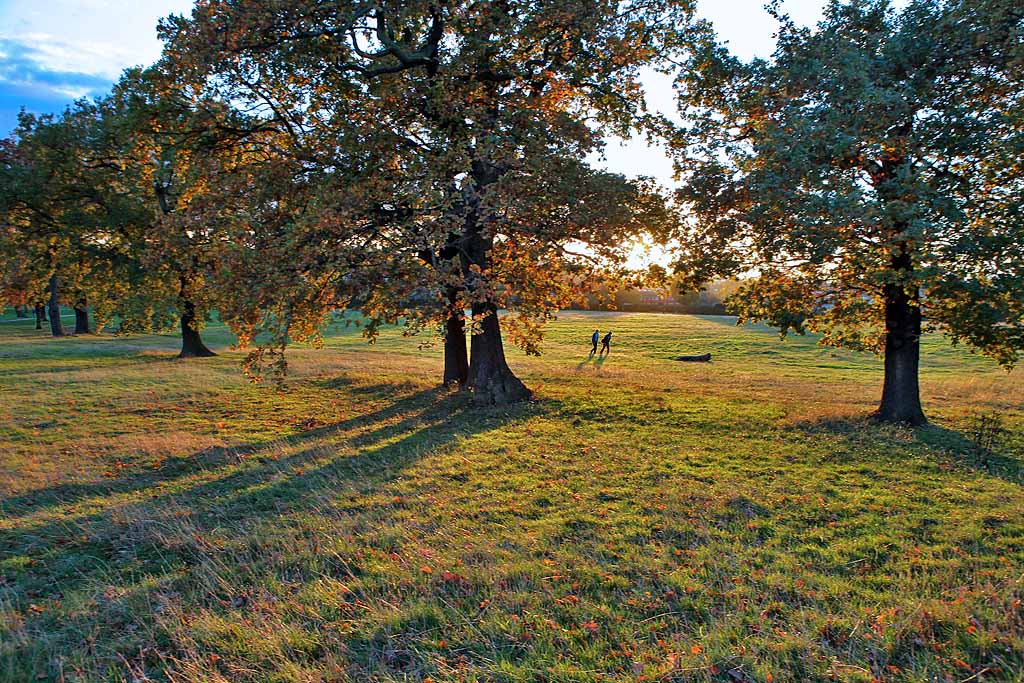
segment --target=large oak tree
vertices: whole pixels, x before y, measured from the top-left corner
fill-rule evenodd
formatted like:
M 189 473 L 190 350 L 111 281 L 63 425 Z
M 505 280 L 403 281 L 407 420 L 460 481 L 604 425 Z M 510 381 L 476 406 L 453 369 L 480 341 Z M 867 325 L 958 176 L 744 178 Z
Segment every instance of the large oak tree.
M 318 186 L 315 212 L 299 211 L 288 221 L 270 221 L 270 232 L 294 251 L 287 262 L 276 261 L 265 281 L 276 282 L 277 300 L 254 294 L 250 300 L 274 305 L 275 339 L 285 341 L 354 297 L 375 324 L 402 317 L 416 327 L 440 322 L 446 330 L 447 379 L 467 383 L 480 403 L 505 403 L 530 395 L 507 366 L 497 312 L 507 308 L 510 335 L 528 351 L 535 351 L 542 323 L 598 269 L 622 261 L 624 243 L 648 230 L 667 230 L 672 217 L 649 187 L 592 169 L 584 160 L 601 149 L 607 133 L 627 134 L 649 123 L 639 79 L 642 67 L 669 67 L 681 49 L 691 10 L 689 0 L 437 2 L 231 2 L 216 0 L 199 4 L 190 17 L 172 17 L 162 25 L 168 63 L 203 94 L 262 118 L 290 138 L 289 157 L 303 170 L 297 182 Z M 264 222 L 250 221 L 249 240 L 275 250 Z M 256 212 L 237 205 L 228 214 L 262 216 L 282 203 L 265 199 Z M 473 336 L 466 368 L 463 312 L 468 307 Z M 236 255 L 254 266 L 271 262 L 249 248 Z M 370 263 L 353 264 L 357 244 Z
M 767 321 L 784 331 L 821 331 L 824 343 L 882 352 L 885 360 L 884 388 L 878 418 L 920 425 L 925 419 L 919 396 L 918 374 L 922 331 L 938 330 L 1012 367 L 1024 345 L 1024 116 L 1024 5 L 1013 0 L 912 0 L 899 10 L 885 0 L 832 0 L 817 28 L 800 28 L 781 15 L 778 47 L 772 59 L 743 63 L 709 37 L 680 76 L 680 106 L 686 120 L 677 144 L 686 183 L 681 195 L 693 210 L 693 229 L 679 267 L 696 281 L 737 274 L 755 276 L 732 301 L 743 319 Z

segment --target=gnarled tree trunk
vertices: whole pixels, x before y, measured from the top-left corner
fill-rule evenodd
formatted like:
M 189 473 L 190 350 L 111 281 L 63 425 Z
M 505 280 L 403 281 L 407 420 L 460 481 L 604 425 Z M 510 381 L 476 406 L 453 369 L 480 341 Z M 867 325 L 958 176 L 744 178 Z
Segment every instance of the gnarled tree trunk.
M 182 305 L 181 324 L 182 347 L 178 358 L 200 358 L 217 356 L 214 352 L 207 348 L 203 342 L 199 331 L 195 305 L 192 301 L 185 300 Z
M 530 399 L 532 393 L 513 373 L 506 362 L 497 311 L 492 305 L 478 304 L 473 307 L 473 317 L 480 320 L 480 330 L 473 334 L 471 344 L 471 355 L 468 387 L 474 391 L 474 402 L 480 405 L 502 405 Z
M 65 335 L 61 320 L 59 297 L 59 277 L 55 274 L 50 277 L 49 286 L 50 296 L 48 302 L 49 318 L 52 336 L 57 337 L 61 337 Z
M 884 363 L 884 384 L 882 400 L 875 417 L 885 422 L 921 425 L 927 422 L 920 402 L 919 377 L 920 345 L 922 322 L 921 310 L 914 297 L 908 295 L 901 284 L 891 284 L 886 286 L 886 337 Z
M 473 302 L 472 309 L 474 320 L 479 322 L 479 329 L 473 332 L 470 348 L 469 380 L 466 386 L 474 392 L 474 402 L 479 405 L 503 405 L 528 399 L 533 395 L 508 367 L 504 351 L 496 305 L 487 300 Z M 493 237 L 483 229 L 489 218 L 481 200 L 483 190 L 498 181 L 500 173 L 496 167 L 481 159 L 473 161 L 473 178 L 476 189 L 467 196 L 468 211 L 464 223 L 460 255 L 463 273 L 467 279 L 467 289 L 472 292 L 483 285 L 481 274 L 489 271 Z
M 75 303 L 74 309 L 76 325 L 75 330 L 75 334 L 91 334 L 88 313 L 88 307 L 86 299 L 82 299 Z

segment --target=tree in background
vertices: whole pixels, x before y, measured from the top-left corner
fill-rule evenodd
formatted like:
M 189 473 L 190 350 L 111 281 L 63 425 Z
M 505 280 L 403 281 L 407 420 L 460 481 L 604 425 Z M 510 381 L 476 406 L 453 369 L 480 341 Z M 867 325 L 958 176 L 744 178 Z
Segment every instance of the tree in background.
M 686 120 L 676 145 L 686 182 L 680 196 L 693 210 L 693 231 L 678 267 L 695 282 L 741 273 L 757 273 L 731 301 L 743 320 L 763 320 L 786 331 L 823 333 L 823 343 L 884 353 L 885 377 L 878 417 L 886 422 L 925 423 L 919 396 L 918 373 L 921 331 L 938 330 L 1012 367 L 1024 345 L 1024 219 L 1024 6 L 1013 0 L 912 0 L 898 11 L 885 0 L 831 1 L 817 29 L 801 29 L 781 15 L 778 48 L 772 60 L 741 63 L 708 38 L 680 76 L 680 108 Z
M 124 216 L 124 200 L 117 193 L 105 192 L 101 175 L 113 170 L 87 151 L 96 140 L 96 108 L 82 100 L 59 116 L 35 116 L 23 113 L 13 137 L 4 143 L 0 165 L 0 215 L 6 230 L 2 237 L 7 272 L 17 269 L 29 292 L 48 292 L 49 319 L 53 336 L 65 335 L 60 315 L 60 305 L 65 302 L 76 310 L 76 333 L 89 333 L 88 306 L 95 303 L 102 316 L 105 310 L 102 304 L 109 301 L 111 274 L 118 242 L 115 235 Z
M 0 224 L 4 228 L 0 234 L 0 256 L 5 280 L 13 281 L 16 288 L 23 291 L 37 290 L 43 299 L 44 283 L 51 284 L 49 270 L 52 266 L 52 258 L 44 246 L 49 243 L 47 233 L 52 224 L 45 213 L 33 209 L 33 205 L 25 200 L 41 183 L 41 176 L 29 159 L 24 141 L 15 136 L 0 141 Z M 54 336 L 64 336 L 59 317 L 51 332 Z M 37 330 L 42 328 L 37 307 Z M 25 121 L 23 116 L 21 120 L 23 130 Z
M 0 225 L 0 283 L 0 309 L 8 305 L 14 306 L 16 318 L 29 318 L 28 309 L 35 307 L 37 300 L 32 290 L 33 283 L 30 270 L 26 268 L 26 264 L 13 253 L 4 254 L 3 250 L 12 247 L 15 230 L 13 226 Z
M 192 206 L 202 204 L 201 197 L 216 184 L 225 167 L 246 150 L 238 137 L 248 132 L 238 116 L 222 115 L 223 105 L 190 97 L 186 89 L 158 66 L 147 69 L 128 70 L 102 105 L 113 143 L 107 154 L 120 165 L 124 188 L 138 204 L 140 221 L 133 232 L 131 251 L 140 264 L 140 272 L 122 305 L 125 329 L 159 330 L 179 326 L 182 343 L 179 358 L 199 358 L 216 356 L 202 341 L 201 331 L 213 304 L 208 280 L 217 263 L 214 254 L 219 233 L 217 218 L 199 214 Z M 211 123 L 214 117 L 239 126 L 229 132 Z
M 530 393 L 507 366 L 497 312 L 505 308 L 507 335 L 529 353 L 536 353 L 542 326 L 567 299 L 582 292 L 589 273 L 624 261 L 623 243 L 642 233 L 669 230 L 671 212 L 651 188 L 591 169 L 583 160 L 601 149 L 607 132 L 627 134 L 648 122 L 638 75 L 641 67 L 668 67 L 682 45 L 692 6 L 688 0 L 614 3 L 591 1 L 460 3 L 410 2 L 324 3 L 304 0 L 283 8 L 276 2 L 205 2 L 188 18 L 172 18 L 161 26 L 170 65 L 207 96 L 259 115 L 289 139 L 285 152 L 302 182 L 335 190 L 313 194 L 317 212 L 296 212 L 289 221 L 250 221 L 247 238 L 272 250 L 279 248 L 263 236 L 268 230 L 292 250 L 283 263 L 240 249 L 235 256 L 257 268 L 247 278 L 286 286 L 242 296 L 274 313 L 269 317 L 244 308 L 242 336 L 250 338 L 261 324 L 279 343 L 314 332 L 329 312 L 352 300 L 354 290 L 373 331 L 379 322 L 404 319 L 412 331 L 435 324 L 444 327 L 451 378 L 472 388 L 479 403 L 498 404 L 525 398 Z M 473 334 L 468 369 L 458 357 L 467 309 Z M 265 217 L 278 203 L 265 201 L 255 213 Z M 248 210 L 238 205 L 229 213 L 240 219 Z M 368 257 L 355 268 L 352 256 L 361 252 Z
M 27 290 L 42 288 L 39 282 L 47 282 L 51 295 L 50 319 L 56 336 L 63 333 L 55 306 L 64 301 L 75 309 L 76 333 L 89 333 L 89 307 L 97 313 L 99 326 L 116 314 L 122 331 L 164 331 L 180 324 L 182 340 L 181 358 L 213 356 L 199 334 L 211 303 L 209 280 L 215 265 L 214 246 L 218 239 L 216 217 L 193 210 L 209 187 L 217 183 L 252 148 L 243 142 L 249 133 L 240 114 L 224 114 L 216 103 L 191 99 L 166 75 L 152 69 L 127 71 L 110 95 L 91 102 L 80 100 L 58 117 L 23 116 L 17 134 L 5 147 L 3 211 L 7 228 L 3 241 L 8 260 L 3 272 L 17 274 Z

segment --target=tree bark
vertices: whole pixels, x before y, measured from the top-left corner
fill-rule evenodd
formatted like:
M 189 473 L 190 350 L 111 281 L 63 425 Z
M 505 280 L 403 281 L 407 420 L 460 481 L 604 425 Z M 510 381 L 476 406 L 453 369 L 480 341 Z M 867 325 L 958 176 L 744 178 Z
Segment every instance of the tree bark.
M 473 302 L 472 309 L 474 321 L 479 321 L 480 330 L 475 330 L 471 340 L 468 388 L 474 392 L 474 402 L 478 405 L 504 405 L 529 399 L 533 395 L 508 367 L 504 352 L 496 304 L 484 299 Z M 483 285 L 483 274 L 489 270 L 493 236 L 483 229 L 492 219 L 481 201 L 484 190 L 499 180 L 501 172 L 497 167 L 483 159 L 474 159 L 472 167 L 473 189 L 466 194 L 467 213 L 464 222 L 459 254 L 467 290 L 475 294 Z
M 446 323 L 444 353 L 444 385 L 449 386 L 456 385 L 463 388 L 467 383 L 469 378 L 469 361 L 466 342 L 464 312 L 456 308 L 458 304 L 458 291 L 452 288 L 449 292 L 449 302 L 451 306 Z
M 920 402 L 919 377 L 920 345 L 922 322 L 921 310 L 916 301 L 918 295 L 909 296 L 903 286 L 897 283 L 888 285 L 885 290 L 886 308 L 886 335 L 884 365 L 884 383 L 882 400 L 875 417 L 884 422 L 908 424 L 916 426 L 928 423 Z
M 61 321 L 59 297 L 59 283 L 58 276 L 55 274 L 50 277 L 49 286 L 50 296 L 48 301 L 49 319 L 52 336 L 57 337 L 66 336 Z
M 75 304 L 74 308 L 76 325 L 74 334 L 91 334 L 88 313 L 88 307 L 86 299 L 82 299 Z
M 926 424 L 927 420 L 921 405 L 919 383 L 920 343 L 922 328 L 922 312 L 920 306 L 920 292 L 917 286 L 909 287 L 907 283 L 915 269 L 912 245 L 903 238 L 908 233 L 909 225 L 898 221 L 893 227 L 893 237 L 897 240 L 890 264 L 894 279 L 883 287 L 886 329 L 884 359 L 884 381 L 882 399 L 875 416 L 879 421 L 916 426 Z M 901 155 L 886 161 L 869 172 L 879 195 L 886 204 L 905 201 L 905 190 L 900 179 L 904 173 L 911 173 L 907 159 Z M 913 124 L 908 120 L 900 134 L 909 135 Z
M 218 355 L 206 347 L 202 340 L 197 324 L 196 309 L 193 302 L 187 300 L 182 303 L 181 324 L 182 347 L 178 358 L 203 358 Z
M 529 389 L 516 377 L 508 366 L 504 353 L 497 311 L 491 304 L 477 304 L 473 306 L 473 317 L 480 320 L 480 330 L 472 336 L 468 387 L 474 392 L 474 402 L 479 405 L 505 405 L 515 402 L 528 400 L 532 395 Z
M 44 304 L 36 304 L 34 307 L 35 312 L 36 324 L 35 330 L 43 330 L 42 323 L 44 322 L 48 322 L 46 315 L 46 309 Z
M 24 319 L 29 317 L 26 305 L 15 305 L 14 307 L 16 318 Z

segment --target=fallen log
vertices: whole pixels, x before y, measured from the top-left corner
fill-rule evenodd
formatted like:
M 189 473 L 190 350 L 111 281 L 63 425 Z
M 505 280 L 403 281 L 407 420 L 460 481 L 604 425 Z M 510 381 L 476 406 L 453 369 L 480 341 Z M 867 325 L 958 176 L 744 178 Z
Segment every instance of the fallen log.
M 712 356 L 709 352 L 707 354 L 695 356 L 678 356 L 674 359 L 678 361 L 689 362 L 709 362 L 712 360 Z

